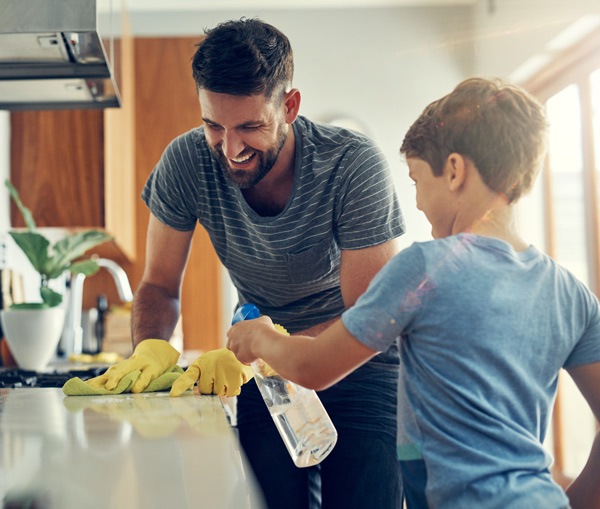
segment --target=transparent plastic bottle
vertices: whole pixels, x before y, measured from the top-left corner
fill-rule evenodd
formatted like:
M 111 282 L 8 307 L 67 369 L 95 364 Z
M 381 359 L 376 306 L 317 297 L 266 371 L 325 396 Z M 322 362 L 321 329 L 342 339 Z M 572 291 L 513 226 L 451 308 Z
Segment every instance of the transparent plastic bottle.
M 337 441 L 337 432 L 316 392 L 289 381 L 274 373 L 263 360 L 259 359 L 251 364 L 255 374 L 254 378 L 267 407 L 293 461 L 297 467 L 308 467 L 320 463 L 333 449 Z M 241 320 L 257 318 L 260 313 L 254 304 L 246 304 L 237 309 L 231 325 Z

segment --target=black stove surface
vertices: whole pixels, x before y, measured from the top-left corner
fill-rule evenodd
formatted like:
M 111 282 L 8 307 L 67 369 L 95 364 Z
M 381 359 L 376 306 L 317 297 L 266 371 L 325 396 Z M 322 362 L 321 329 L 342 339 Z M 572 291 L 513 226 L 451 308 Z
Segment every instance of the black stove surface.
M 46 387 L 62 388 L 65 382 L 71 378 L 78 377 L 84 381 L 102 374 L 106 371 L 106 367 L 91 368 L 62 371 L 38 372 L 16 368 L 0 370 L 0 388 Z

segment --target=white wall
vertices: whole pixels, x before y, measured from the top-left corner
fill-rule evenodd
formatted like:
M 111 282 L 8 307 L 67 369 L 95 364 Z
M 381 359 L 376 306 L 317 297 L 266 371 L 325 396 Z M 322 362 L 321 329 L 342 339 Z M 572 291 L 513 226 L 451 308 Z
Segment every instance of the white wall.
M 0 268 L 4 268 L 7 264 L 8 249 L 6 248 L 9 226 L 9 207 L 8 194 L 5 190 L 4 182 L 9 176 L 9 129 L 9 114 L 5 111 L 0 111 L 0 189 L 3 189 L 0 192 Z
M 491 2 L 479 1 L 474 6 L 473 19 L 474 23 L 473 40 L 475 47 L 475 71 L 480 74 L 496 74 L 504 76 L 513 76 L 516 81 L 530 77 L 531 72 L 535 72 L 536 68 L 528 66 L 529 71 L 515 73 L 524 64 L 528 62 L 531 56 L 553 57 L 559 50 L 549 51 L 548 44 L 551 40 L 583 17 L 600 19 L 600 2 L 596 0 L 496 0 Z M 584 35 L 585 26 L 581 25 L 576 31 L 579 36 Z M 490 3 L 494 5 L 493 9 L 489 8 Z
M 4 240 L 9 227 L 9 196 L 4 184 L 5 180 L 9 177 L 9 171 L 10 157 L 9 148 L 10 136 L 9 113 L 5 111 L 0 111 L 0 186 L 3 190 L 0 194 L 0 239 Z M 2 253 L 0 253 L 0 263 L 2 263 Z

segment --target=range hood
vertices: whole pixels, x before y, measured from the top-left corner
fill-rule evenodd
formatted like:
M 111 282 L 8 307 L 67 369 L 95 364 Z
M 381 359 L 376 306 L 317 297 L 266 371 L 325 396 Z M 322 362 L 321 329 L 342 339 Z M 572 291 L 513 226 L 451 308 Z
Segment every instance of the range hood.
M 0 0 L 0 109 L 9 110 L 72 109 L 91 109 L 121 107 L 118 84 L 120 56 L 119 51 L 120 25 L 120 13 L 113 9 L 113 0 Z M 121 5 L 121 0 L 114 0 L 115 4 Z

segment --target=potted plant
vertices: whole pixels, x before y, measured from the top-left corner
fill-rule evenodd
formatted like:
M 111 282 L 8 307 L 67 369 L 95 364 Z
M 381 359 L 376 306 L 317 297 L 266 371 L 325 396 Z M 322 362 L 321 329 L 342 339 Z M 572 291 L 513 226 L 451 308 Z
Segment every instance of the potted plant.
M 23 218 L 27 227 L 27 231 L 10 231 L 9 234 L 24 253 L 40 276 L 40 292 L 41 302 L 13 303 L 9 309 L 0 311 L 2 326 L 9 347 L 18 365 L 25 369 L 39 370 L 45 367 L 54 353 L 61 335 L 64 323 L 64 309 L 58 307 L 62 301 L 62 295 L 49 287 L 49 281 L 59 277 L 66 271 L 74 273 L 82 273 L 88 276 L 93 274 L 100 269 L 93 259 L 77 260 L 88 250 L 113 238 L 100 230 L 89 230 L 67 235 L 51 246 L 50 241 L 38 231 L 30 210 L 22 204 L 18 192 L 7 178 L 5 183 Z

